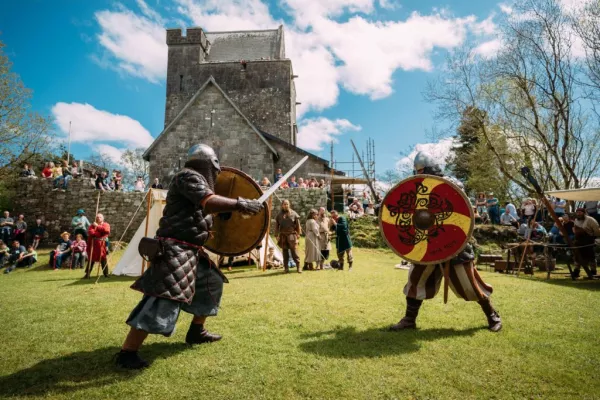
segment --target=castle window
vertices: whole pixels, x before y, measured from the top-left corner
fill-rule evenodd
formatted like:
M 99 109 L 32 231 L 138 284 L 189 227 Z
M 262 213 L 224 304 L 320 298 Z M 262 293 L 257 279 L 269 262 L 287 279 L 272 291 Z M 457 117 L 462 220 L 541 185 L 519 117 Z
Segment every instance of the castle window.
M 183 75 L 180 75 L 179 88 L 180 92 L 183 91 Z

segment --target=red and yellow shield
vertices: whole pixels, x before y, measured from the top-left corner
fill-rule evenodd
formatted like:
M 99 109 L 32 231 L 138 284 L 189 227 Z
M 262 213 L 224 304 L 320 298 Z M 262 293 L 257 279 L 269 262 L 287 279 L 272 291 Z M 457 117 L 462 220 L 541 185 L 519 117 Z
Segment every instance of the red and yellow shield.
M 468 242 L 474 226 L 474 216 L 472 206 L 463 190 L 447 179 L 430 175 L 415 175 L 400 182 L 387 193 L 380 208 L 380 230 L 390 248 L 403 259 L 416 264 L 437 264 L 451 259 L 461 252 Z

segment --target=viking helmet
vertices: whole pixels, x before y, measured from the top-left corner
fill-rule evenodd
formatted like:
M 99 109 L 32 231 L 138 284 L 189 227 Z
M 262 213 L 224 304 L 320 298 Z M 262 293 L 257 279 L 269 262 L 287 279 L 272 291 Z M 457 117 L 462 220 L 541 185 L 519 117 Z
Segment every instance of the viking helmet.
M 416 175 L 419 170 L 424 170 L 423 173 L 426 174 L 442 176 L 441 170 L 438 164 L 434 158 L 430 155 L 422 151 L 421 151 L 416 154 L 414 161 L 414 172 Z
M 205 169 L 210 164 L 219 171 L 221 171 L 220 164 L 217 156 L 214 150 L 209 146 L 205 144 L 196 144 L 189 149 L 188 154 L 187 160 L 185 164 L 187 166 L 194 169 L 198 169 L 199 166 L 201 169 Z

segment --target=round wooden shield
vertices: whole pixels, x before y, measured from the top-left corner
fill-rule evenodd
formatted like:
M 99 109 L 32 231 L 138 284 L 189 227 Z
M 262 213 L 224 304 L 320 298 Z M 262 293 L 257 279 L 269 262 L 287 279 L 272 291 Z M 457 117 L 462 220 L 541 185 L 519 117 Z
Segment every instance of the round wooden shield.
M 245 216 L 238 212 L 227 213 L 215 215 L 213 219 L 212 236 L 204 245 L 206 249 L 215 254 L 226 256 L 236 256 L 245 254 L 256 248 L 261 242 L 268 229 L 270 214 L 269 210 L 265 207 L 258 214 L 251 216 Z M 263 193 L 259 186 L 250 176 L 239 170 L 229 167 L 222 167 L 222 171 L 218 176 L 215 185 L 215 194 L 234 199 L 241 197 L 249 199 L 258 199 Z
M 381 205 L 379 222 L 381 234 L 391 249 L 402 258 L 412 263 L 425 265 L 442 263 L 451 259 L 464 249 L 472 233 L 474 225 L 474 216 L 471 203 L 461 188 L 445 178 L 429 175 L 415 175 L 400 182 L 387 193 Z

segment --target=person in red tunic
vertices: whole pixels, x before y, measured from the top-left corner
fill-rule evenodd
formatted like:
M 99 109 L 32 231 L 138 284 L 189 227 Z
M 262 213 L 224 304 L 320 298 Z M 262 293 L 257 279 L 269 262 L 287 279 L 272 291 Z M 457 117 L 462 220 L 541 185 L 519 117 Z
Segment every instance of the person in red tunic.
M 95 262 L 100 262 L 102 267 L 104 276 L 108 278 L 107 251 L 107 239 L 110 233 L 110 225 L 104 221 L 104 217 L 101 213 L 96 216 L 95 222 L 90 225 L 88 229 L 88 242 L 87 246 L 90 250 L 90 262 L 85 274 L 84 278 L 89 278 L 94 266 Z

